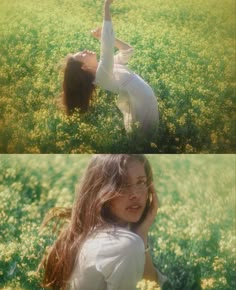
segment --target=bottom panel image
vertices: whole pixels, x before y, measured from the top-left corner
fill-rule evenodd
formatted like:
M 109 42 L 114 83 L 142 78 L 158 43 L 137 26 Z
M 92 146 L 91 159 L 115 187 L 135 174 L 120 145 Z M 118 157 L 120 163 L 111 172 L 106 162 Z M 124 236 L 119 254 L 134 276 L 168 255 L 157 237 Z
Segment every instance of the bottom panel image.
M 10 290 L 45 289 L 94 290 L 211 290 L 230 290 L 236 288 L 235 269 L 235 155 L 158 155 L 112 154 L 84 155 L 0 155 L 0 289 Z

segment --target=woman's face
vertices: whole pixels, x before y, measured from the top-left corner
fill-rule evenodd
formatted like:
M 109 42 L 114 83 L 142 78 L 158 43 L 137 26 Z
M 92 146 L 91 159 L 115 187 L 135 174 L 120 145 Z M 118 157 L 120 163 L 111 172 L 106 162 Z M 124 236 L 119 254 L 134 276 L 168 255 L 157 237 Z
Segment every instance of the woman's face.
M 127 180 L 127 184 L 124 185 L 120 196 L 115 198 L 110 202 L 109 207 L 112 214 L 116 217 L 119 224 L 122 225 L 127 225 L 127 223 L 135 223 L 139 221 L 144 211 L 148 197 L 147 179 L 143 164 L 137 160 L 130 160 L 127 167 L 127 174 L 128 172 Z
M 97 63 L 97 58 L 96 53 L 88 50 L 84 50 L 84 51 L 79 52 L 75 54 L 74 53 L 74 58 L 79 61 L 83 63 L 86 67 L 92 67 L 96 65 Z

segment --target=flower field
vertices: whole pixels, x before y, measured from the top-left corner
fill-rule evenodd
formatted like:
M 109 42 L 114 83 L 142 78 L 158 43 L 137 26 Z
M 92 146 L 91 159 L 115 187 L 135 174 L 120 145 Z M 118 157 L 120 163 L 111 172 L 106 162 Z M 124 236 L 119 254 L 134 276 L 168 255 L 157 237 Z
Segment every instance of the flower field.
M 235 268 L 235 201 L 235 155 L 147 155 L 153 168 L 155 184 L 160 200 L 159 212 L 150 232 L 149 242 L 155 264 L 167 275 L 173 286 L 164 289 L 185 290 L 234 290 L 236 285 Z M 9 290 L 15 289 L 24 290 L 32 289 L 33 290 L 42 289 L 39 284 L 39 276 L 36 271 L 40 259 L 46 246 L 52 242 L 53 236 L 48 230 L 40 235 L 39 228 L 45 214 L 49 209 L 55 206 L 65 206 L 70 207 L 73 201 L 75 189 L 91 156 L 83 155 L 1 155 L 0 164 L 0 289 Z M 139 284 L 141 290 L 153 290 L 158 288 L 142 280 Z
M 235 34 L 235 4 L 233 0 L 220 1 L 216 0 L 155 0 L 151 1 L 135 0 L 115 0 L 112 8 L 113 20 L 117 37 L 123 39 L 133 45 L 135 53 L 130 62 L 130 68 L 143 77 L 153 88 L 158 99 L 160 112 L 160 121 L 159 130 L 150 142 L 136 140 L 125 135 L 121 114 L 115 105 L 116 95 L 97 89 L 97 97 L 93 101 L 90 112 L 83 115 L 78 113 L 69 118 L 58 108 L 58 101 L 61 90 L 63 60 L 67 54 L 87 48 L 99 52 L 99 43 L 90 36 L 90 29 L 101 25 L 103 0 L 43 0 L 39 1 L 21 0 L 1 0 L 0 7 L 0 153 L 7 153 L 118 153 L 122 152 L 171 153 L 228 153 L 233 152 L 235 129 L 234 125 L 235 119 L 233 98 L 235 87 Z

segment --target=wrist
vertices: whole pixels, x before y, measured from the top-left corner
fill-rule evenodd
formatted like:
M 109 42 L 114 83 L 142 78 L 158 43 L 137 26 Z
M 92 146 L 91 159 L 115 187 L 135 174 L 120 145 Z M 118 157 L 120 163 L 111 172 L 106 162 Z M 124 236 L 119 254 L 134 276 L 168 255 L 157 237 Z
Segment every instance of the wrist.
M 104 4 L 106 7 L 110 7 L 110 3 L 111 4 L 109 0 L 105 0 Z
M 110 5 L 110 3 L 106 1 L 105 0 L 104 7 L 104 20 L 107 21 L 111 21 Z

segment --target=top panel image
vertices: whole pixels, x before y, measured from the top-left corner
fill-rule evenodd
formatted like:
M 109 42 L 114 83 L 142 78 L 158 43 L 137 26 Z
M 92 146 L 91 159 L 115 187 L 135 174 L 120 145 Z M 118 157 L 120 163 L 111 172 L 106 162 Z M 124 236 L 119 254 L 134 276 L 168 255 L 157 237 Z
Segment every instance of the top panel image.
M 28 153 L 32 154 L 53 153 L 235 153 L 235 119 L 233 98 L 235 93 L 235 4 L 233 0 L 218 1 L 214 0 L 179 0 L 173 1 L 155 0 L 151 1 L 135 0 L 43 0 L 36 3 L 30 0 L 14 1 L 1 0 L 0 6 L 0 153 Z

